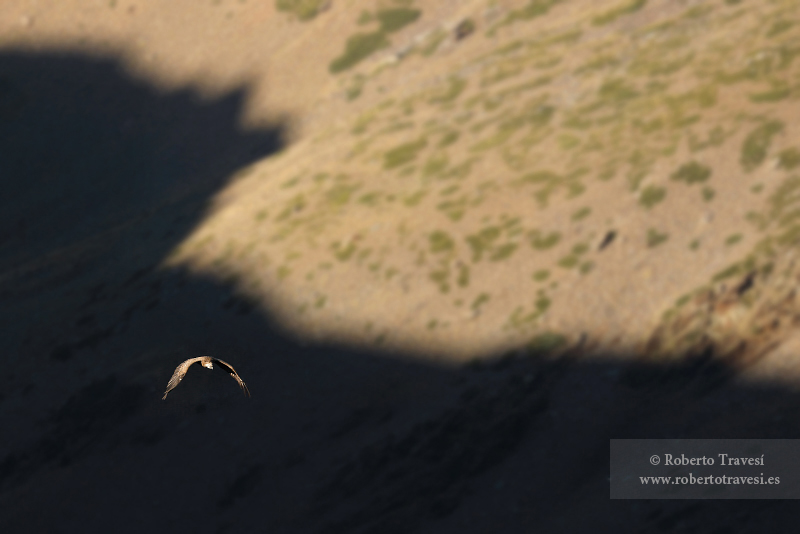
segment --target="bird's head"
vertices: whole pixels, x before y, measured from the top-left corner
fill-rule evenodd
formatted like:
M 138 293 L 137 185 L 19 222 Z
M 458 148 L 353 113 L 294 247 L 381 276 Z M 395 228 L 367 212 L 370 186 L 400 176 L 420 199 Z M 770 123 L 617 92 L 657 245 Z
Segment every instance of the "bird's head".
M 202 363 L 203 367 L 214 370 L 213 369 L 213 363 L 210 361 Z

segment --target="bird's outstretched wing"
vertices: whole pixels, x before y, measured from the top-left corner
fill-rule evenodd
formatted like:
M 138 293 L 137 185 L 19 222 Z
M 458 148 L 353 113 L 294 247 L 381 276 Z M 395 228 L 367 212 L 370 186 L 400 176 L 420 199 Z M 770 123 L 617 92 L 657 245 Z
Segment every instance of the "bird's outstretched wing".
M 168 393 L 178 385 L 187 373 L 189 367 L 193 364 L 201 361 L 204 357 L 198 357 L 194 358 L 188 359 L 178 365 L 168 383 L 165 394 L 161 400 L 165 400 Z
M 236 372 L 234 368 L 228 363 L 223 361 L 216 358 L 212 358 L 212 361 L 218 364 L 223 368 L 236 380 L 246 396 L 249 397 L 251 396 L 249 390 L 244 382 Z

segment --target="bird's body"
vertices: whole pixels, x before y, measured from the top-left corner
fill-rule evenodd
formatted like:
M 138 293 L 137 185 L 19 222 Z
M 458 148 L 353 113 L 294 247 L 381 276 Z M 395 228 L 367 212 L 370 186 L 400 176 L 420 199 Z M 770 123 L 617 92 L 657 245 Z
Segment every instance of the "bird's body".
M 190 366 L 199 362 L 202 366 L 213 370 L 213 363 L 216 363 L 225 370 L 236 380 L 246 396 L 250 397 L 250 393 L 246 385 L 236 372 L 232 366 L 226 362 L 210 356 L 199 357 L 188 359 L 181 363 L 175 370 L 169 382 L 164 396 L 162 400 L 166 399 L 168 393 L 178 385 L 185 376 Z

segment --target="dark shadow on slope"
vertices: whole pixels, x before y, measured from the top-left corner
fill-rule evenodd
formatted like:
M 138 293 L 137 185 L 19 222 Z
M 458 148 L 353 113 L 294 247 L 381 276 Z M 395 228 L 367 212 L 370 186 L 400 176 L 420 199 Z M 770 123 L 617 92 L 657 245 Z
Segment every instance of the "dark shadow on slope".
M 5 194 L 1 197 L 0 302 L 4 372 L 0 377 L 0 532 L 277 532 L 281 533 L 652 532 L 682 531 L 704 533 L 792 531 L 797 519 L 793 501 L 610 501 L 608 484 L 609 438 L 641 437 L 800 438 L 800 393 L 780 384 L 739 384 L 736 371 L 705 353 L 673 366 L 628 362 L 613 354 L 586 359 L 576 349 L 557 358 L 530 353 L 503 359 L 501 364 L 451 369 L 392 355 L 339 346 L 305 347 L 273 328 L 269 316 L 222 281 L 152 268 L 201 220 L 209 200 L 233 172 L 279 146 L 280 130 L 244 134 L 237 127 L 241 94 L 204 104 L 185 92 L 160 94 L 144 82 L 126 77 L 113 62 L 69 55 L 0 54 L 0 170 Z M 166 382 L 179 361 L 207 353 L 232 362 L 254 395 L 248 400 L 226 373 L 195 367 L 165 401 L 161 400 Z
M 19 394 L 39 415 L 37 423 L 13 410 L 6 420 L 19 425 L 15 434 L 34 431 L 33 424 L 51 424 L 50 431 L 25 450 L 0 455 L 0 476 L 30 472 L 45 464 L 67 465 L 94 450 L 96 442 L 140 410 L 144 388 L 118 380 L 113 371 L 117 361 L 105 368 L 102 379 L 90 380 L 97 363 L 80 357 L 96 351 L 111 339 L 120 338 L 133 314 L 158 306 L 160 280 L 151 278 L 147 286 L 140 283 L 206 214 L 211 200 L 236 171 L 283 148 L 283 125 L 245 131 L 239 125 L 247 90 L 243 88 L 214 99 L 205 99 L 192 89 L 163 91 L 144 80 L 131 77 L 116 59 L 59 51 L 39 53 L 0 51 L 0 321 L 6 375 L 0 403 Z M 57 380 L 69 394 L 54 404 L 47 391 Z M 157 432 L 142 436 L 143 443 L 157 439 Z
M 0 243 L 4 268 L 0 276 L 9 278 L 9 267 L 32 270 L 37 261 L 61 250 L 58 260 L 79 261 L 83 254 L 100 248 L 99 257 L 133 245 L 143 250 L 153 262 L 160 260 L 201 218 L 211 195 L 220 190 L 234 171 L 282 148 L 281 127 L 245 133 L 238 125 L 246 93 L 243 89 L 207 102 L 191 89 L 169 92 L 160 91 L 142 80 L 130 78 L 116 61 L 65 53 L 33 54 L 4 52 L 0 56 L 0 161 L 3 191 L 0 201 Z M 163 211 L 161 228 L 150 228 L 146 223 Z

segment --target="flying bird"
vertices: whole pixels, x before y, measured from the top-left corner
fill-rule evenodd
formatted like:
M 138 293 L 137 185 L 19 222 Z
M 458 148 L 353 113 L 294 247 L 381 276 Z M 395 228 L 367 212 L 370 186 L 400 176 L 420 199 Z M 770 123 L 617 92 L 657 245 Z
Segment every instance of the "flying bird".
M 168 393 L 176 387 L 182 380 L 185 376 L 190 366 L 199 362 L 204 367 L 208 369 L 213 369 L 213 363 L 216 363 L 225 370 L 236 380 L 246 396 L 250 397 L 250 393 L 246 385 L 236 372 L 232 366 L 226 362 L 216 358 L 208 356 L 199 357 L 188 359 L 180 364 L 175 370 L 169 382 L 164 396 L 162 400 L 166 399 Z

